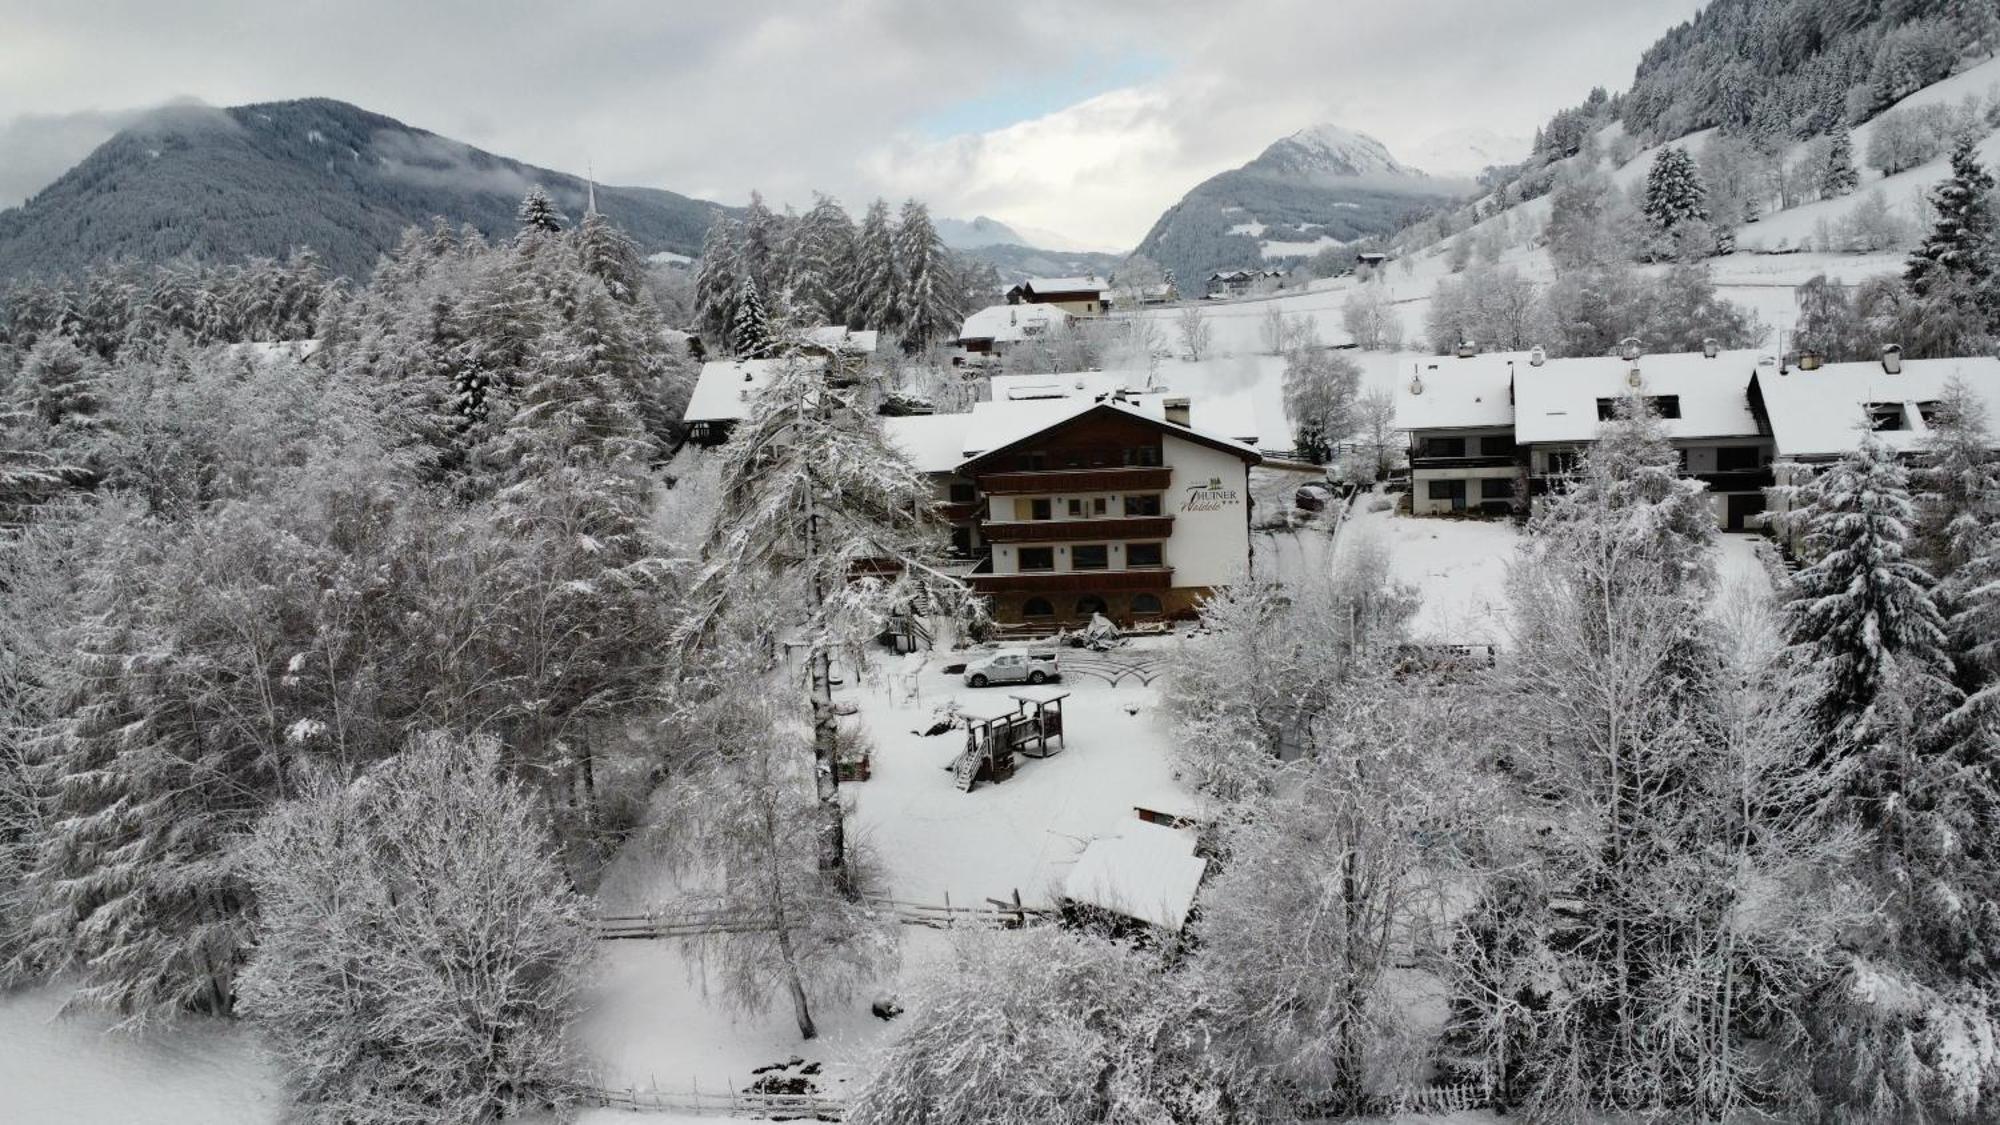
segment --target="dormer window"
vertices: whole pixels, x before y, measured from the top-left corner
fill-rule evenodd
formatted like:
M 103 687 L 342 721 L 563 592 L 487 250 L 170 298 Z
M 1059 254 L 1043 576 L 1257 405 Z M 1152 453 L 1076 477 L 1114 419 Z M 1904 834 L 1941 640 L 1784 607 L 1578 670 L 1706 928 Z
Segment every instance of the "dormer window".
M 1863 404 L 1871 430 L 1878 432 L 1902 431 L 1909 429 L 1903 403 L 1899 402 L 1878 402 Z

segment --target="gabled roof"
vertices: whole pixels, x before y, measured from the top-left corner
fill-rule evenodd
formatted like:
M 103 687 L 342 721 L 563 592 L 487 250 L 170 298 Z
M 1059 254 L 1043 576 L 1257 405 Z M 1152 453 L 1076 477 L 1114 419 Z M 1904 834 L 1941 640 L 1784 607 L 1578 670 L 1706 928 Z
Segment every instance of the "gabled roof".
M 810 329 L 805 334 L 806 342 L 829 350 L 852 354 L 872 354 L 877 350 L 878 332 L 874 330 L 852 330 L 843 325 L 829 325 Z
M 1955 377 L 1985 402 L 1987 421 L 2000 433 L 2000 359 L 1987 357 L 1905 360 L 1899 373 L 1891 374 L 1877 361 L 1829 364 L 1816 370 L 1793 369 L 1782 374 L 1775 365 L 1757 369 L 1755 380 L 1769 417 L 1774 440 L 1780 457 L 1806 458 L 1839 456 L 1857 448 L 1869 417 L 1868 404 L 1901 406 L 1899 426 L 1891 430 L 1875 429 L 1876 438 L 1897 451 L 1920 450 L 1932 434 L 1917 404 L 1936 401 Z
M 1109 287 L 1105 280 L 1093 275 L 1047 278 L 1030 278 L 1020 283 L 1015 288 L 1025 291 L 1044 294 L 1090 292 L 1098 293 Z
M 965 458 L 963 444 L 970 415 L 961 413 L 886 417 L 881 419 L 884 434 L 892 445 L 901 451 L 917 471 L 931 474 L 952 472 Z
M 1581 357 L 1547 361 L 1540 368 L 1517 362 L 1513 386 L 1516 440 L 1523 444 L 1594 441 L 1602 424 L 1599 400 L 1621 398 L 1631 393 L 1676 398 L 1679 416 L 1661 419 L 1668 437 L 1678 439 L 1756 437 L 1762 432 L 1749 404 L 1748 384 L 1760 357 L 1756 350 L 1725 351 L 1710 359 L 1699 352 L 1644 355 L 1633 361 L 1614 356 Z M 1639 374 L 1636 386 L 1631 377 L 1635 367 Z
M 683 419 L 687 422 L 739 421 L 748 415 L 750 402 L 770 381 L 772 376 L 787 363 L 802 363 L 824 366 L 825 358 L 802 357 L 795 359 L 734 359 L 704 362 Z
M 1234 455 L 1251 464 L 1261 463 L 1262 457 L 1254 448 L 1220 435 L 1175 424 L 1133 405 L 1110 400 L 1050 399 L 978 404 L 970 415 L 967 442 L 983 444 L 982 450 L 967 449 L 967 459 L 960 467 L 963 471 L 1090 417 L 1116 416 L 1134 420 L 1167 436 L 1193 442 Z
M 1070 320 L 1068 312 L 1051 305 L 1037 304 L 1002 304 L 987 307 L 968 316 L 959 335 L 960 340 L 992 340 L 998 342 L 1018 341 L 1035 332 L 1046 330 Z

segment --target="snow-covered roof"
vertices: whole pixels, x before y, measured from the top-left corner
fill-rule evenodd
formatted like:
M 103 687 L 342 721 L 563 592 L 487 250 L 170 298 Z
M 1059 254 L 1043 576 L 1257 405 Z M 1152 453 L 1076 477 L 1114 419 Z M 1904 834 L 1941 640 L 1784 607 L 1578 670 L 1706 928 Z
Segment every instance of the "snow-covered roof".
M 1102 292 L 1107 286 L 1104 280 L 1094 275 L 1079 276 L 1047 278 L 1030 278 L 1021 283 L 1020 288 L 1040 293 Z
M 1002 400 L 977 403 L 970 412 L 882 419 L 885 432 L 921 472 L 931 473 L 950 472 L 970 459 L 1023 440 L 1101 406 L 1158 424 L 1166 424 L 1164 413 L 1165 394 L 1151 393 L 1135 402 L 1101 401 L 1091 396 Z M 1253 446 L 1207 429 L 1174 425 L 1174 429 L 1199 442 L 1241 454 L 1250 460 L 1260 459 Z
M 887 439 L 904 454 L 918 471 L 926 473 L 948 473 L 965 459 L 962 447 L 970 415 L 961 413 L 888 417 L 881 419 Z
M 1001 304 L 982 309 L 968 316 L 960 332 L 960 340 L 990 339 L 999 342 L 1011 342 L 1064 323 L 1069 319 L 1069 314 L 1056 306 L 1043 304 Z
M 1700 352 L 1642 355 L 1634 362 L 1613 355 L 1550 360 L 1538 368 L 1518 361 L 1514 370 L 1514 423 L 1516 440 L 1524 444 L 1595 441 L 1601 424 L 1599 400 L 1620 398 L 1631 393 L 1675 398 L 1679 416 L 1661 419 L 1670 438 L 1756 437 L 1761 431 L 1750 407 L 1748 385 L 1759 358 L 1758 351 L 1725 351 L 1710 359 Z M 1631 376 L 1635 366 L 1639 373 L 1636 385 Z
M 804 359 L 718 360 L 704 363 L 684 415 L 685 422 L 737 421 L 747 416 L 751 400 L 786 363 L 824 364 L 824 359 Z
M 1065 880 L 1064 897 L 1156 925 L 1171 931 L 1179 931 L 1187 920 L 1208 862 L 1194 854 L 1196 840 L 1192 833 L 1135 819 L 1121 823 L 1116 835 L 1090 841 Z
M 989 379 L 991 399 L 995 403 L 1069 398 L 1093 401 L 1114 394 L 1122 396 L 1129 404 L 1149 417 L 1165 419 L 1165 400 L 1178 397 L 1190 398 L 1190 419 L 1200 431 L 1253 447 L 1259 439 L 1259 428 L 1248 395 L 1191 394 L 1170 386 L 1134 386 L 1134 376 L 1119 372 L 1085 371 L 1047 374 L 993 376 Z M 1169 369 L 1167 375 L 1183 374 L 1176 369 Z
M 878 332 L 874 330 L 853 330 L 843 325 L 829 325 L 810 329 L 804 334 L 808 342 L 830 350 L 855 354 L 872 354 L 877 350 Z
M 1815 370 L 1794 369 L 1781 374 L 1775 365 L 1758 369 L 1757 380 L 1780 457 L 1803 458 L 1837 456 L 1857 448 L 1870 417 L 1869 406 L 1899 406 L 1901 411 L 1886 411 L 1885 416 L 1897 417 L 1892 429 L 1873 427 L 1878 439 L 1897 451 L 1921 448 L 1931 432 L 1918 405 L 1939 400 L 1947 383 L 1958 377 L 1984 403 L 1988 422 L 2000 427 L 2000 358 L 1978 357 L 1903 361 L 1901 372 L 1891 375 L 1876 361 L 1829 364 Z
M 1528 370 L 1528 352 L 1483 354 L 1464 358 L 1437 357 L 1419 362 L 1396 384 L 1396 428 L 1404 430 L 1509 427 L 1515 422 L 1515 407 L 1509 391 L 1515 369 Z

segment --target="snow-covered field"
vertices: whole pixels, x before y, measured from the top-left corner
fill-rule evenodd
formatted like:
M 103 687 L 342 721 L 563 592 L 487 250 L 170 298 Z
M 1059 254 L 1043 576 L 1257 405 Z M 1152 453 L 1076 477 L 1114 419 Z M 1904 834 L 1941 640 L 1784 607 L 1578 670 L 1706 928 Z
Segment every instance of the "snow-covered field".
M 0 1121 L 15 1125 L 256 1125 L 280 1121 L 285 1105 L 276 1071 L 248 1029 L 199 1020 L 137 1036 L 110 1031 L 111 1019 L 90 1012 L 59 1018 L 68 989 L 51 985 L 0 995 Z

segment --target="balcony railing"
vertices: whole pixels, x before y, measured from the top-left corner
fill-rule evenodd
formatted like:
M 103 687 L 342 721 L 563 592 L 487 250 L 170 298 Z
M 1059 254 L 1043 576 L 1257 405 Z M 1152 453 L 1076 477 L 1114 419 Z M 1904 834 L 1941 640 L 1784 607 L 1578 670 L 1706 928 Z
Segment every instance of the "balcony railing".
M 986 541 L 996 543 L 1085 541 L 1167 538 L 1173 531 L 1174 516 L 1153 517 L 1091 518 L 1062 520 L 987 522 L 981 524 L 981 535 Z
M 1004 472 L 983 474 L 978 478 L 979 488 L 988 494 L 1007 495 L 1036 494 L 1059 494 L 1137 489 L 1159 490 L 1170 484 L 1172 469 L 1165 467 L 1101 467 L 1103 468 Z
M 1062 593 L 1142 590 L 1161 591 L 1172 586 L 1173 567 L 1161 567 L 1120 570 L 1094 570 L 1063 572 L 1033 572 L 1004 575 L 976 573 L 968 578 L 974 590 L 981 593 Z
M 1747 492 L 1773 487 L 1775 483 L 1773 471 L 1769 466 L 1756 468 L 1691 474 L 1695 479 L 1705 482 L 1712 492 Z
M 1416 470 L 1460 469 L 1479 468 L 1511 468 L 1518 464 L 1517 458 L 1510 455 L 1482 455 L 1455 457 L 1419 455 L 1411 457 L 1411 467 Z
M 946 522 L 957 523 L 967 522 L 981 517 L 984 513 L 984 502 L 976 499 L 969 501 L 947 501 L 939 504 L 939 514 Z

